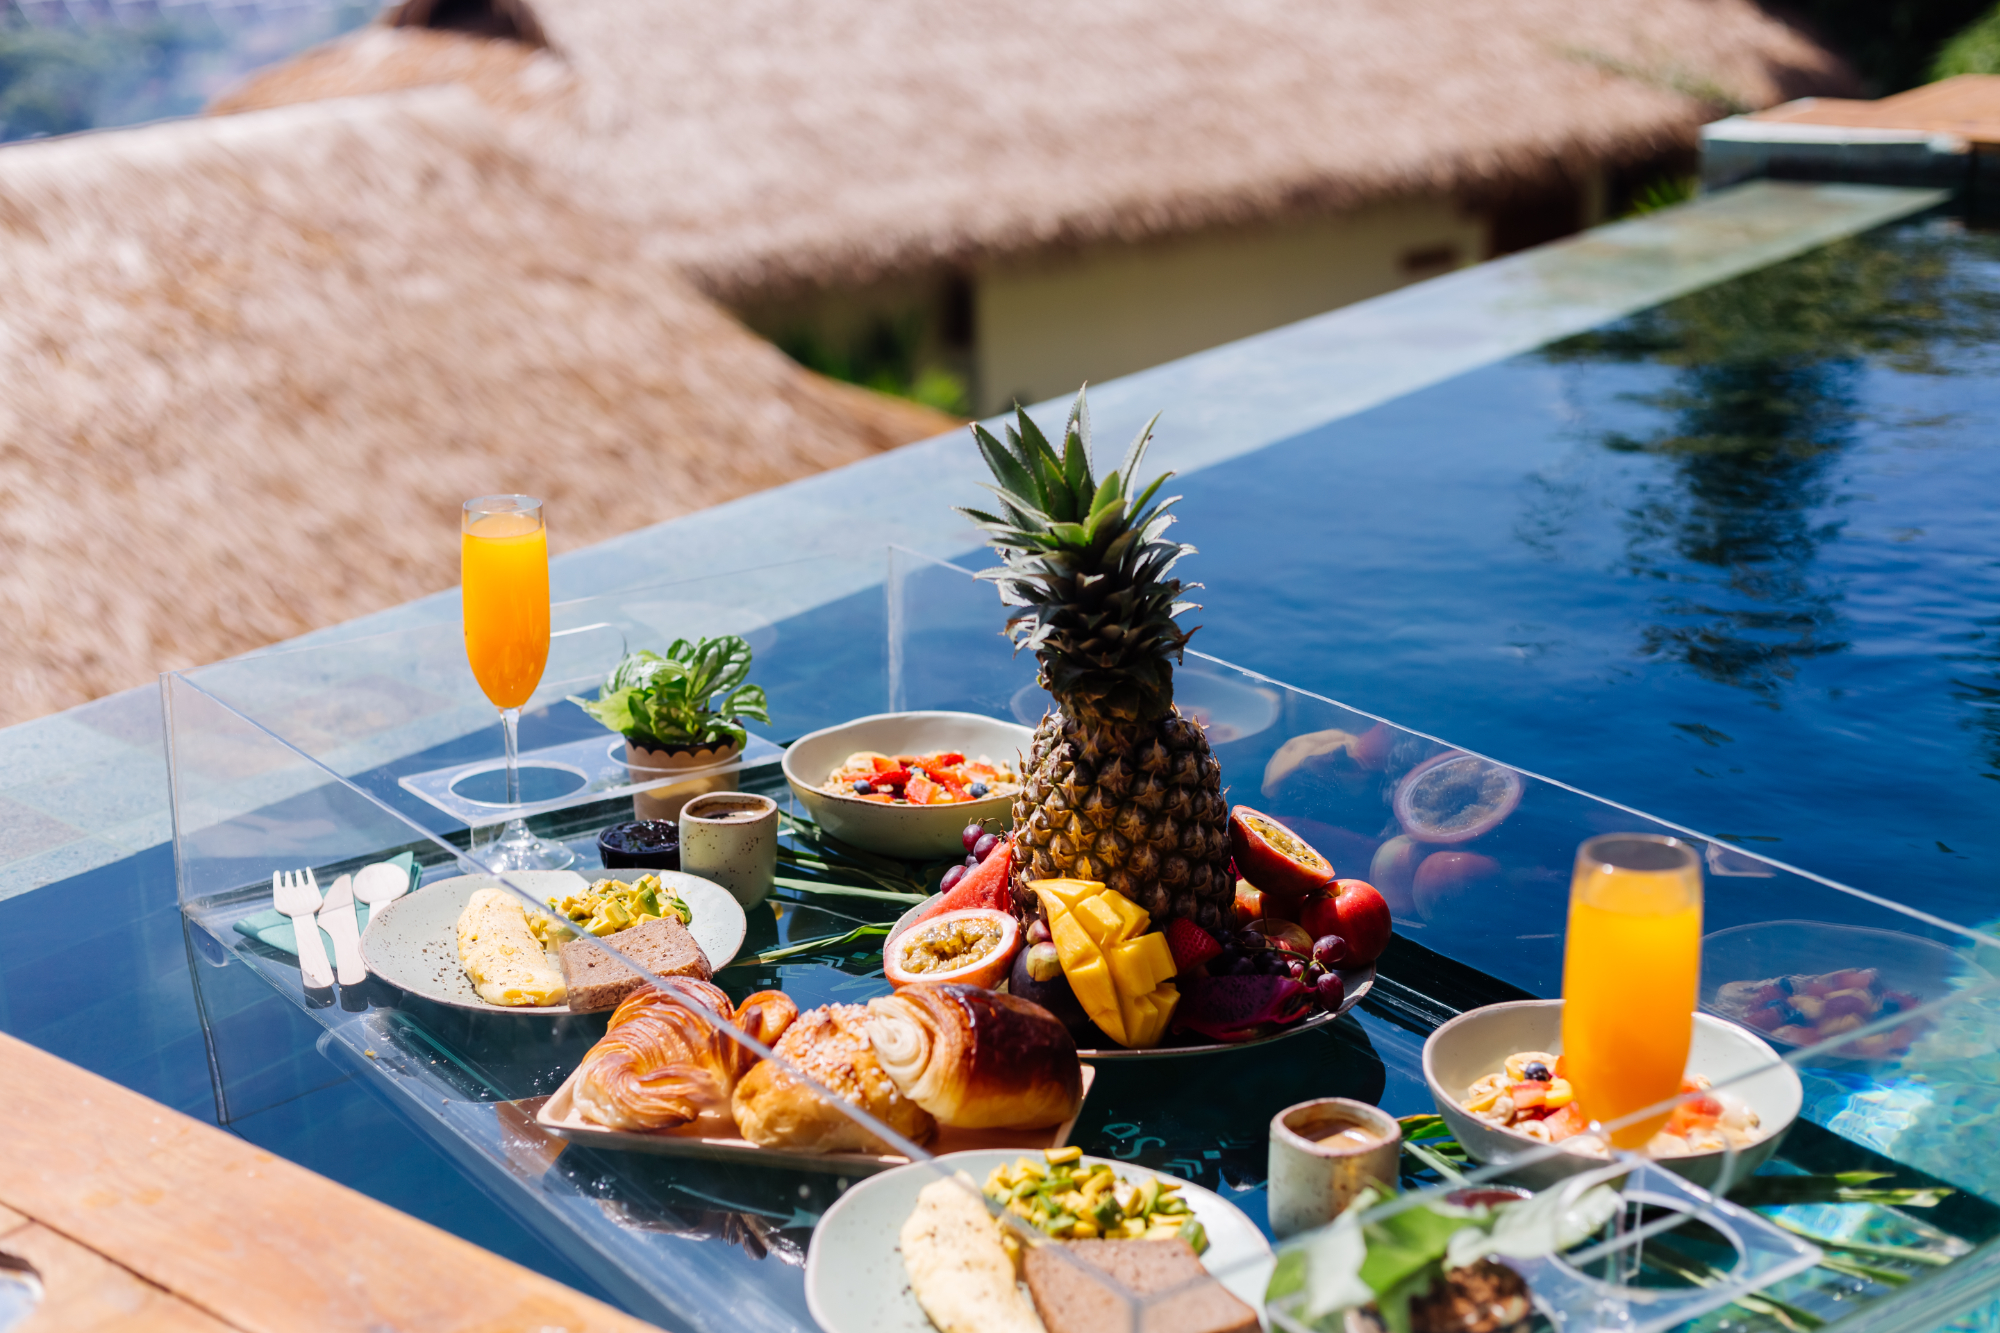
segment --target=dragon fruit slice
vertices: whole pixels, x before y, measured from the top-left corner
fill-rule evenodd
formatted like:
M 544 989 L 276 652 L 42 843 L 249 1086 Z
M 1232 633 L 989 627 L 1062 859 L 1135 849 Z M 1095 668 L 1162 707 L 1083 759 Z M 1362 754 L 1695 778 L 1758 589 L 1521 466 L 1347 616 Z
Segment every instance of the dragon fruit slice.
M 1218 1042 L 1246 1041 L 1258 1035 L 1266 1025 L 1284 1026 L 1302 1019 L 1314 1006 L 1313 992 L 1290 976 L 1235 975 L 1203 978 L 1187 985 L 1173 1016 L 1173 1026 L 1178 1030 L 1192 1031 Z

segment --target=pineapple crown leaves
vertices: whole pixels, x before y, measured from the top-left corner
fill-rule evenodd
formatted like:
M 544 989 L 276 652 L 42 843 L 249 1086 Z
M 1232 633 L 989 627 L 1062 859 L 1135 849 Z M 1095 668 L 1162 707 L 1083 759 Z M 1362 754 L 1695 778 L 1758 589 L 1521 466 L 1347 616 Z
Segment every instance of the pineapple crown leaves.
M 1192 631 L 1181 630 L 1173 618 L 1196 605 L 1178 600 L 1184 586 L 1168 574 L 1194 547 L 1164 537 L 1175 518 L 1168 512 L 1180 497 L 1158 497 L 1169 471 L 1140 489 L 1136 481 L 1158 414 L 1135 436 L 1118 468 L 1099 479 L 1094 475 L 1086 390 L 1080 390 L 1068 416 L 1059 453 L 1027 414 L 1017 406 L 1015 424 L 1004 427 L 1005 443 L 975 424 L 974 438 L 997 483 L 985 486 L 999 499 L 998 512 L 960 509 L 986 536 L 1005 563 L 980 573 L 999 587 L 1003 604 L 1023 609 L 1008 622 L 1017 649 L 1032 649 L 1041 660 L 1045 684 L 1054 694 L 1115 718 L 1137 720 L 1163 715 L 1172 702 L 1171 661 L 1178 660 Z

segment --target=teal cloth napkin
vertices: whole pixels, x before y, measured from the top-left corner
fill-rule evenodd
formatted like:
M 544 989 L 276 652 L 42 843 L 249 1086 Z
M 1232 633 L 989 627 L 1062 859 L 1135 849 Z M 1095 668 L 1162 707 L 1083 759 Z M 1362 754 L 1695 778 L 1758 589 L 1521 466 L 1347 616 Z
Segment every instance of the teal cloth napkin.
M 260 941 L 285 953 L 296 956 L 299 949 L 292 921 L 273 909 L 267 909 L 239 920 L 234 927 L 237 932 Z M 399 866 L 409 875 L 412 889 L 420 885 L 421 873 L 412 853 L 406 852 L 390 859 L 385 863 Z M 365 930 L 370 914 L 369 906 L 356 900 L 355 906 L 358 928 Z M 333 957 L 334 944 L 323 928 L 320 932 L 328 956 Z M 329 885 L 322 884 L 323 891 Z

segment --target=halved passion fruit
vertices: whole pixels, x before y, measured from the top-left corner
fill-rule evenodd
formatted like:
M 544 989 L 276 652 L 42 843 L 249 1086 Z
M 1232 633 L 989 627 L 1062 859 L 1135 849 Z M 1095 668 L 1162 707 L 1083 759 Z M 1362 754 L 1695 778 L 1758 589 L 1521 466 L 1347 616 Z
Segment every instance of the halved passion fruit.
M 1491 831 L 1511 815 L 1521 801 L 1525 784 L 1517 772 L 1474 755 L 1455 751 L 1433 757 L 1409 771 L 1399 783 L 1394 796 L 1394 813 L 1404 833 L 1423 843 L 1445 845 L 1468 842 Z
M 1264 893 L 1289 902 L 1297 900 L 1318 889 L 1336 876 L 1333 867 L 1322 855 L 1291 830 L 1270 817 L 1241 804 L 1232 810 L 1230 820 L 1231 847 L 1239 874 Z
M 889 942 L 884 952 L 885 976 L 896 988 L 918 982 L 951 982 L 995 989 L 1005 977 L 1022 940 L 1021 925 L 1012 914 L 983 907 L 944 913 L 906 929 Z

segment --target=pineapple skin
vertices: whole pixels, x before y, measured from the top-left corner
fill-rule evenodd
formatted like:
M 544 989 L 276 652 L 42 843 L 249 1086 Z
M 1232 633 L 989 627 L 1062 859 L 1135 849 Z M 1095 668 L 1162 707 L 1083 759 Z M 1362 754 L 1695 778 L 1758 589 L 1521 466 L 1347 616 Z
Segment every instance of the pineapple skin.
M 1059 700 L 1036 730 L 1014 813 L 1018 850 L 1011 882 L 1018 910 L 1030 918 L 1040 907 L 1027 883 L 1035 879 L 1070 878 L 1099 881 L 1136 902 L 1155 918 L 1184 917 L 1213 933 L 1234 924 L 1234 884 L 1228 872 L 1231 854 L 1220 766 L 1201 727 L 1170 706 L 1165 716 L 1149 721 L 1120 721 L 1068 709 Z

